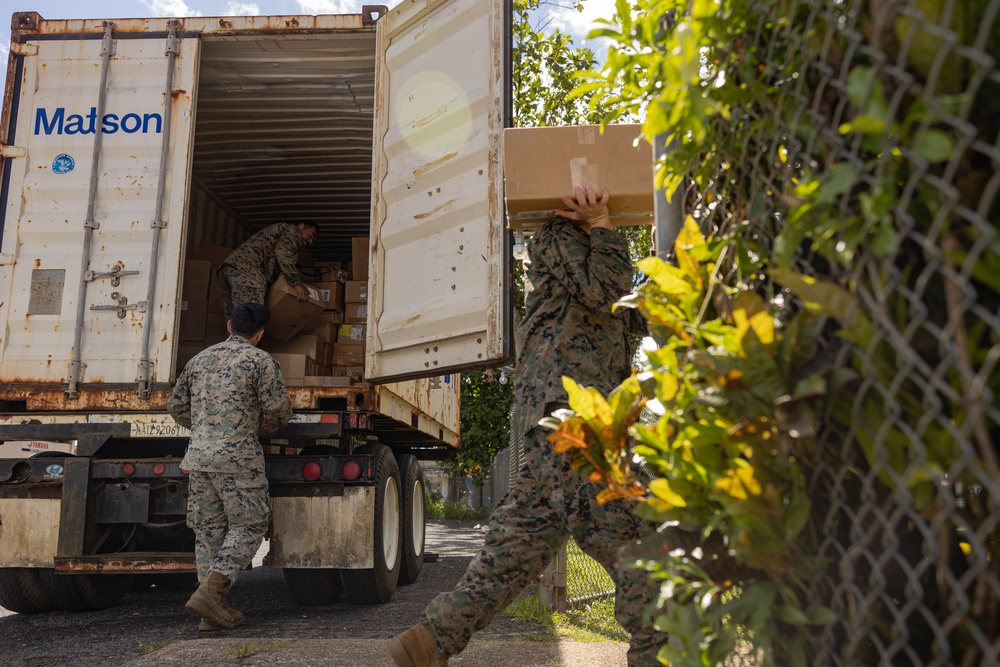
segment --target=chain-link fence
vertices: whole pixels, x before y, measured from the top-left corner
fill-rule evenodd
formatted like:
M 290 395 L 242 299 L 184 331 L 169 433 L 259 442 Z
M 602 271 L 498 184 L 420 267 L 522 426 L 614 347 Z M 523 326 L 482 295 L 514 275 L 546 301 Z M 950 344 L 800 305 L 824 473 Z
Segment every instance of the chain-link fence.
M 714 128 L 708 169 L 686 181 L 681 194 L 686 211 L 709 236 L 726 239 L 734 251 L 718 267 L 721 284 L 756 291 L 790 316 L 804 307 L 831 315 L 815 366 L 836 371 L 811 457 L 799 461 L 808 477 L 813 513 L 802 544 L 827 566 L 805 595 L 810 605 L 832 609 L 835 620 L 819 625 L 811 640 L 816 665 L 996 665 L 1000 663 L 1000 384 L 1000 196 L 1000 0 L 791 0 L 720 4 L 746 6 L 749 25 L 717 50 L 735 58 L 704 52 L 704 69 L 726 62 L 730 70 L 711 74 L 738 81 L 754 65 L 753 97 L 734 100 L 728 117 Z M 782 289 L 768 274 L 780 260 L 808 279 L 800 291 Z M 837 286 L 812 303 L 802 295 L 820 282 Z

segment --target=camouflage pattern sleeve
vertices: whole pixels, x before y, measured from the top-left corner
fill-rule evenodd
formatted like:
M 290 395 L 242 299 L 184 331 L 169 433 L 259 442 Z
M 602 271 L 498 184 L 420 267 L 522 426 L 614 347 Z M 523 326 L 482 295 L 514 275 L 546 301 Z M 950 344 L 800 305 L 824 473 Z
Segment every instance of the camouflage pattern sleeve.
M 291 286 L 296 286 L 302 282 L 298 275 L 297 262 L 298 253 L 303 244 L 303 237 L 297 227 L 288 224 L 277 241 L 274 251 L 275 258 L 279 269 Z
M 602 308 L 610 305 L 623 295 L 630 291 L 633 271 L 626 240 L 621 234 L 601 228 L 594 229 L 587 240 L 585 233 L 567 220 L 546 224 L 534 238 L 531 250 L 532 262 L 536 261 L 546 267 L 554 279 L 572 296 L 585 305 L 595 308 Z
M 180 375 L 168 400 L 167 407 L 168 412 L 177 423 L 189 429 L 192 425 L 191 396 L 189 378 L 186 368 Z
M 279 365 L 274 359 L 269 356 L 261 364 L 261 370 L 257 390 L 264 419 L 270 426 L 278 428 L 288 423 L 293 414 L 289 395 L 286 389 Z

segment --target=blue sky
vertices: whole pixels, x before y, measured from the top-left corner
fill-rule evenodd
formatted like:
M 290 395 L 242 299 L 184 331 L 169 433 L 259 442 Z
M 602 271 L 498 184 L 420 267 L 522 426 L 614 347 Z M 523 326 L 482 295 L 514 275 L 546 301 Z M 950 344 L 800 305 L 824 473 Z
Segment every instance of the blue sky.
M 81 5 L 77 0 L 12 0 L 0 16 L 0 60 L 4 65 L 0 70 L 5 73 L 10 41 L 10 14 L 16 11 L 36 11 L 45 19 L 88 18 L 134 18 L 160 16 L 192 16 L 330 14 L 344 14 L 359 13 L 363 4 L 380 4 L 379 0 L 90 0 Z M 595 18 L 610 18 L 614 12 L 614 0 L 585 0 L 583 12 L 575 11 L 568 0 L 548 0 L 541 6 L 540 22 L 550 21 L 551 26 L 558 27 L 574 36 L 574 43 L 578 46 L 589 45 L 600 58 L 607 45 L 587 44 L 585 37 L 592 27 Z M 381 4 L 396 5 L 399 0 L 381 0 Z M 0 74 L 0 89 L 5 85 Z

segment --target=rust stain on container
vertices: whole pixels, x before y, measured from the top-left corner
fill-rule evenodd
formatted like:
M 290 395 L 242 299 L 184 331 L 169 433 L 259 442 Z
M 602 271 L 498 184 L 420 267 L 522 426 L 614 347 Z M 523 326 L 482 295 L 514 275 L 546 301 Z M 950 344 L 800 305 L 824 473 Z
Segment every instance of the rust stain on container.
M 458 151 L 455 151 L 433 161 L 432 161 L 413 171 L 414 176 L 421 176 L 430 170 L 458 156 Z
M 452 199 L 436 207 L 430 211 L 423 213 L 413 215 L 415 219 L 423 219 L 428 218 L 433 216 L 443 209 L 455 203 L 458 200 Z

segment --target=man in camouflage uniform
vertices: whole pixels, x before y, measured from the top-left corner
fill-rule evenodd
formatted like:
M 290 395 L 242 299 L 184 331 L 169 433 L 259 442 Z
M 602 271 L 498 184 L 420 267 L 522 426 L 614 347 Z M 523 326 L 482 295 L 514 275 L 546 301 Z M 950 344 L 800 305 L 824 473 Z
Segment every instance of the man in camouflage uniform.
M 217 271 L 222 296 L 224 313 L 228 321 L 237 305 L 248 303 L 263 304 L 270 286 L 282 275 L 295 290 L 300 301 L 308 300 L 308 291 L 299 277 L 296 264 L 299 251 L 314 242 L 318 229 L 314 222 L 300 222 L 294 225 L 286 223 L 273 224 L 257 232 L 235 250 L 223 263 Z
M 292 415 L 291 403 L 277 362 L 267 353 L 257 348 L 270 314 L 262 304 L 244 304 L 237 307 L 228 323 L 230 338 L 197 354 L 184 368 L 169 399 L 167 409 L 177 423 L 191 429 L 189 445 L 180 466 L 189 473 L 187 524 L 194 532 L 197 570 L 201 584 L 185 605 L 186 611 L 201 618 L 200 630 L 229 629 L 243 622 L 243 614 L 229 607 L 226 594 L 242 569 L 249 565 L 260 546 L 270 521 L 269 496 L 262 449 L 257 437 L 259 427 L 273 432 L 288 422 Z
M 612 314 L 611 305 L 632 288 L 633 271 L 625 237 L 611 230 L 606 191 L 599 198 L 589 187 L 585 193 L 577 188 L 576 199 L 563 197 L 568 208 L 540 228 L 530 241 L 525 315 L 517 331 L 518 360 L 514 391 L 524 437 L 525 459 L 515 484 L 491 515 L 485 544 L 453 591 L 439 594 L 426 608 L 424 621 L 390 641 L 390 653 L 400 667 L 429 667 L 447 664 L 447 658 L 463 651 L 474 633 L 484 627 L 535 580 L 570 537 L 609 571 L 616 583 L 616 619 L 632 634 L 628 657 L 629 667 L 660 665 L 655 656 L 668 637 L 642 621 L 642 612 L 652 598 L 645 571 L 617 568 L 617 552 L 654 528 L 635 517 L 629 504 L 619 500 L 600 505 L 595 501 L 600 488 L 571 469 L 568 454 L 557 454 L 538 421 L 568 402 L 561 380 L 565 374 L 581 384 L 608 393 L 631 373 L 630 332 L 645 334 L 645 325 L 631 308 Z

